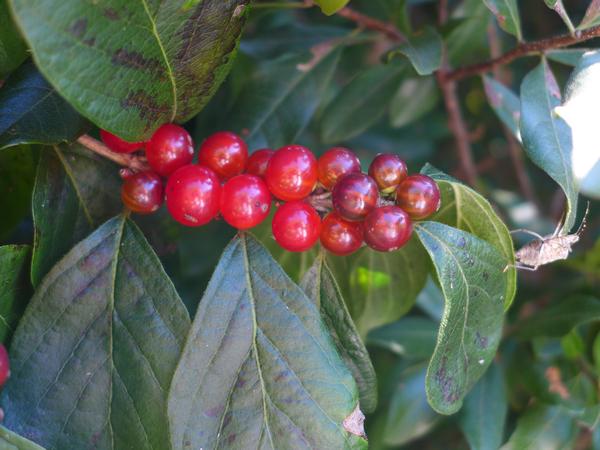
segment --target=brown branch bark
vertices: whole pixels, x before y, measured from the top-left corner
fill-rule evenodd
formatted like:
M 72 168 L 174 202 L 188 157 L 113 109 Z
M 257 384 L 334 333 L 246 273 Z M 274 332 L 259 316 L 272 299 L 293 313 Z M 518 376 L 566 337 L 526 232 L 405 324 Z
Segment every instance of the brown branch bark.
M 361 13 L 349 7 L 344 7 L 336 14 L 356 23 L 363 28 L 370 29 L 382 33 L 390 39 L 396 41 L 406 41 L 405 37 L 393 24 L 376 19 Z
M 451 81 L 456 81 L 493 70 L 495 67 L 508 64 L 514 60 L 531 54 L 542 53 L 548 50 L 568 47 L 600 36 L 600 26 L 596 26 L 583 31 L 579 31 L 574 35 L 567 34 L 535 41 L 522 43 L 513 49 L 497 57 L 487 61 L 451 70 L 444 76 Z
M 129 154 L 123 154 L 114 152 L 107 147 L 104 143 L 88 135 L 84 134 L 77 139 L 79 143 L 93 152 L 120 165 L 131 169 L 137 172 L 149 170 L 149 166 L 145 160 L 141 157 Z

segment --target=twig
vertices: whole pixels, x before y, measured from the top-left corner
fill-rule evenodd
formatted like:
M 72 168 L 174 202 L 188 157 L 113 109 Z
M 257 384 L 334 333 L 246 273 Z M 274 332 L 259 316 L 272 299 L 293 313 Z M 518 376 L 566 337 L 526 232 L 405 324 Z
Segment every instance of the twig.
M 361 13 L 349 7 L 344 7 L 336 14 L 356 23 L 363 28 L 369 29 L 380 32 L 392 40 L 404 42 L 406 38 L 394 25 L 371 17 Z
M 531 54 L 542 53 L 548 50 L 562 48 L 586 41 L 600 36 L 600 25 L 583 31 L 579 31 L 574 35 L 567 34 L 535 41 L 520 44 L 513 49 L 497 57 L 487 61 L 451 70 L 446 75 L 446 80 L 455 81 L 490 71 L 496 66 L 508 64 L 514 60 Z
M 149 167 L 146 161 L 140 157 L 129 154 L 123 154 L 114 152 L 101 142 L 85 134 L 76 139 L 79 143 L 93 152 L 122 166 L 127 167 L 137 172 L 149 170 Z

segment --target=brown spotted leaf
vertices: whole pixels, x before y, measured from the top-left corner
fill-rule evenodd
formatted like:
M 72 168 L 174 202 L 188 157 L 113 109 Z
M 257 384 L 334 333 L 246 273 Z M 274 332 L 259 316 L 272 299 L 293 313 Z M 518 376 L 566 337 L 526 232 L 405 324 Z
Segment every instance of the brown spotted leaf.
M 184 306 L 156 256 L 137 227 L 127 219 L 117 217 L 107 222 L 71 250 L 45 277 L 34 295 L 15 333 L 10 350 L 12 375 L 2 393 L 2 406 L 6 415 L 3 424 L 12 431 L 48 449 L 86 449 L 107 450 L 120 449 L 153 450 L 170 448 L 166 408 L 167 393 L 189 326 L 189 319 Z
M 430 256 L 445 299 L 444 313 L 441 322 L 436 346 L 427 371 L 426 386 L 428 402 L 440 414 L 452 414 L 458 411 L 462 405 L 464 397 L 485 372 L 492 361 L 500 342 L 503 320 L 503 310 L 506 281 L 503 271 L 507 261 L 495 247 L 471 234 L 437 222 L 425 221 L 414 226 L 416 233 Z
M 61 0 L 12 0 L 13 12 L 32 50 L 34 58 L 41 71 L 62 95 L 82 114 L 100 126 L 132 141 L 148 138 L 154 129 L 166 122 L 185 121 L 197 113 L 207 102 L 227 73 L 235 51 L 245 17 L 244 10 L 250 0 L 204 0 L 196 3 L 185 0 L 145 0 L 133 2 L 118 0 L 97 1 Z
M 327 330 L 321 321 L 319 309 L 289 277 L 255 238 L 242 234 L 233 240 L 225 250 L 201 302 L 171 386 L 168 408 L 173 450 L 194 449 L 364 449 L 368 445 L 362 437 L 362 413 L 357 410 L 358 392 L 352 376 L 337 353 Z

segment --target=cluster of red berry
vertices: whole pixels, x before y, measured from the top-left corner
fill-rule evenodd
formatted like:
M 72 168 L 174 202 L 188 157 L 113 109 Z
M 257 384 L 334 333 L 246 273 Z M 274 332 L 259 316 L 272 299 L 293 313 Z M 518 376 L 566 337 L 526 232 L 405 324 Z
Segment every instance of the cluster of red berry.
M 269 215 L 273 197 L 285 203 L 279 206 L 272 219 L 272 230 L 275 240 L 287 251 L 306 251 L 320 239 L 326 249 L 337 255 L 349 255 L 364 244 L 378 251 L 397 250 L 408 241 L 412 233 L 412 220 L 422 220 L 439 209 L 440 192 L 434 180 L 424 175 L 408 175 L 405 162 L 395 154 L 380 154 L 372 161 L 367 174 L 362 173 L 360 161 L 352 151 L 338 147 L 328 150 L 317 160 L 311 151 L 299 145 L 286 146 L 277 150 L 261 149 L 249 155 L 246 143 L 234 133 L 218 132 L 208 137 L 200 146 L 197 164 L 192 164 L 194 152 L 192 139 L 185 129 L 173 124 L 167 124 L 158 129 L 147 143 L 128 143 L 105 131 L 100 132 L 103 140 L 113 151 L 130 153 L 144 147 L 148 162 L 153 171 L 136 173 L 126 177 L 122 189 L 122 201 L 132 212 L 149 213 L 159 208 L 165 196 L 168 210 L 174 219 L 187 226 L 199 226 L 207 223 L 220 214 L 227 223 L 238 229 L 249 229 L 263 222 Z M 161 177 L 168 178 L 164 191 Z M 326 214 L 322 220 L 319 212 Z

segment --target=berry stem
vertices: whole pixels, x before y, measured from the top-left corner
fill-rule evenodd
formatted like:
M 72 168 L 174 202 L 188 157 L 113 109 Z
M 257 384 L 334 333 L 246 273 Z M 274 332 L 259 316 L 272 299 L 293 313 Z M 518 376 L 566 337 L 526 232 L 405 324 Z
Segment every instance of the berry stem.
M 84 134 L 77 139 L 77 142 L 93 152 L 122 166 L 127 167 L 136 172 L 150 170 L 145 158 L 128 154 L 115 153 L 100 141 L 86 134 Z

